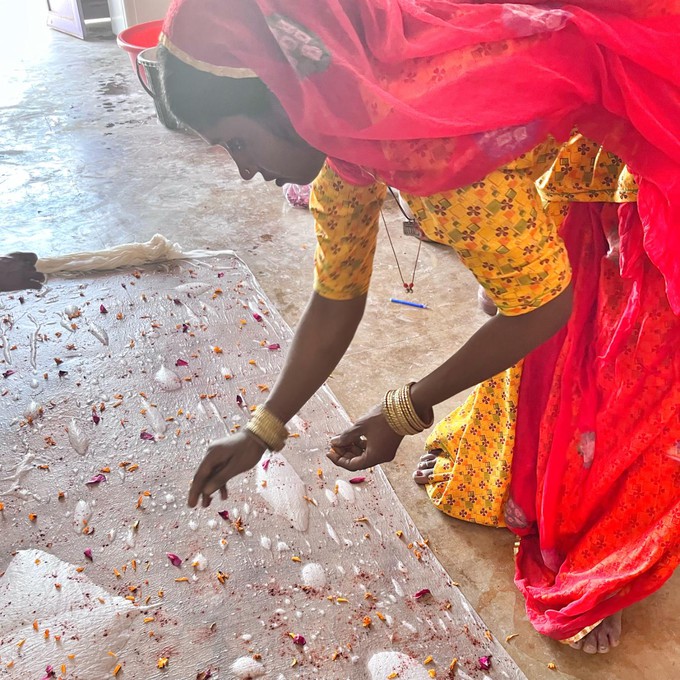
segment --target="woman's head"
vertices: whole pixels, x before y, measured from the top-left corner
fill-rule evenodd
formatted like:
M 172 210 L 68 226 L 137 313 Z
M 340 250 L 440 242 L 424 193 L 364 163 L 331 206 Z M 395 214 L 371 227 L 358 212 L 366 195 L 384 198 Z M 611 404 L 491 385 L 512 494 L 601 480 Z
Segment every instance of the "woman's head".
M 278 185 L 285 182 L 310 183 L 322 167 L 325 156 L 307 144 L 295 131 L 290 120 L 276 98 L 261 80 L 255 77 L 235 78 L 217 75 L 201 70 L 184 62 L 163 46 L 159 46 L 159 62 L 164 96 L 169 109 L 184 124 L 194 130 L 210 144 L 224 147 L 235 160 L 244 179 L 250 179 L 259 171 L 266 180 L 277 180 Z

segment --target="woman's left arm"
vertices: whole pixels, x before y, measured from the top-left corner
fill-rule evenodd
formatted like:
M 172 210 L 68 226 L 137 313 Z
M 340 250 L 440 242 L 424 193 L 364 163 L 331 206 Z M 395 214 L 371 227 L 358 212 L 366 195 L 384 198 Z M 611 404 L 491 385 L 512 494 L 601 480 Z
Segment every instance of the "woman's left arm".
M 570 285 L 554 299 L 533 311 L 521 315 L 509 316 L 498 314 L 485 323 L 465 344 L 446 361 L 429 374 L 411 386 L 411 400 L 418 415 L 425 422 L 431 422 L 434 406 L 469 388 L 504 371 L 551 337 L 567 323 L 571 312 L 572 298 L 572 286 Z M 343 433 L 331 440 L 332 448 L 328 456 L 334 463 L 349 470 L 358 470 L 393 460 L 402 438 L 390 429 L 379 404 Z

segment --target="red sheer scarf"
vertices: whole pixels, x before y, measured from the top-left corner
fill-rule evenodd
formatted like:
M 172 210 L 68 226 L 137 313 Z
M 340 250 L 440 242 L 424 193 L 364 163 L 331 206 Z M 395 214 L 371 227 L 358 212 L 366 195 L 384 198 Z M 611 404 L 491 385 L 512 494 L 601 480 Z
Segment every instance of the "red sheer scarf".
M 575 0 L 571 3 L 470 3 L 436 0 L 248 0 L 175 0 L 165 21 L 163 41 L 179 56 L 203 67 L 251 68 L 279 98 L 300 135 L 331 158 L 336 168 L 349 182 L 366 183 L 376 178 L 420 196 L 467 185 L 533 147 L 549 133 L 562 140 L 575 124 L 583 133 L 623 158 L 640 180 L 639 208 L 645 231 L 644 248 L 665 277 L 669 299 L 676 312 L 680 312 L 680 213 L 680 0 Z

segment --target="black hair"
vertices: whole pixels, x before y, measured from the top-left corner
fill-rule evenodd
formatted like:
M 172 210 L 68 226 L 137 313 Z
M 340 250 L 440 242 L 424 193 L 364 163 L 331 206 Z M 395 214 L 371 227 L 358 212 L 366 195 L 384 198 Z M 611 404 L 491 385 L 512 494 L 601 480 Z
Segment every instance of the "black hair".
M 166 47 L 159 45 L 158 50 L 158 58 L 163 94 L 167 106 L 177 119 L 194 130 L 204 131 L 225 117 L 240 115 L 256 118 L 264 117 L 272 110 L 273 96 L 264 83 L 259 78 L 245 78 L 241 79 L 215 75 L 198 69 L 184 62 L 171 53 Z

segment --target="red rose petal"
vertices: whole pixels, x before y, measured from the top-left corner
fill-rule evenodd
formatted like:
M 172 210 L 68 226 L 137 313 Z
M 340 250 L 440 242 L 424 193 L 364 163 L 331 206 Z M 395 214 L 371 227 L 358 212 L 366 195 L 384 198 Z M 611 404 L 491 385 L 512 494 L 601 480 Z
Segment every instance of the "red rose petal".
M 229 522 L 230 517 L 229 512 L 228 510 L 224 510 L 222 511 L 218 511 L 218 515 L 224 520 Z
M 145 431 L 144 431 L 140 433 L 140 438 L 147 441 L 155 441 L 155 439 L 154 435 Z
M 15 374 L 16 372 L 15 370 L 11 370 L 11 369 L 6 371 L 2 374 L 5 379 Z
M 294 644 L 300 646 L 304 646 L 306 643 L 306 639 L 301 635 L 293 635 L 292 638 Z
M 236 395 L 236 402 L 239 407 L 243 407 L 244 405 L 244 401 L 241 395 Z
M 349 480 L 349 483 L 354 484 L 358 484 L 362 483 L 366 481 L 366 477 L 362 476 L 357 476 L 359 477 L 354 477 Z
M 88 548 L 84 550 L 84 554 L 87 559 L 91 561 L 93 560 L 92 549 L 90 548 Z
M 277 350 L 281 349 L 279 348 L 281 347 L 279 343 L 273 343 L 268 345 L 267 344 L 267 349 L 271 351 Z
M 262 462 L 262 468 L 266 471 L 267 471 L 270 464 L 271 460 L 272 459 L 268 458 Z
M 261 322 L 263 321 L 263 317 L 259 314 L 257 313 L 253 313 L 253 317 L 256 321 Z
M 179 556 L 173 553 L 166 553 L 166 554 L 171 563 L 176 567 L 180 567 L 183 561 L 182 560 Z
M 177 359 L 175 363 L 175 366 L 178 367 L 184 367 L 189 366 L 188 362 L 182 359 Z
M 102 304 L 101 303 L 99 310 L 101 314 L 108 314 L 108 311 L 106 307 Z
M 89 485 L 98 485 L 99 483 L 107 481 L 107 479 L 105 475 L 100 473 L 94 476 L 84 484 Z
M 424 588 L 414 593 L 414 598 L 417 600 L 421 599 L 431 594 L 431 592 L 429 588 Z
M 92 419 L 95 425 L 98 425 L 101 420 L 100 416 L 97 413 L 93 408 L 92 413 Z
M 483 656 L 478 659 L 478 662 L 480 669 L 485 670 L 489 670 L 491 666 L 491 656 Z

